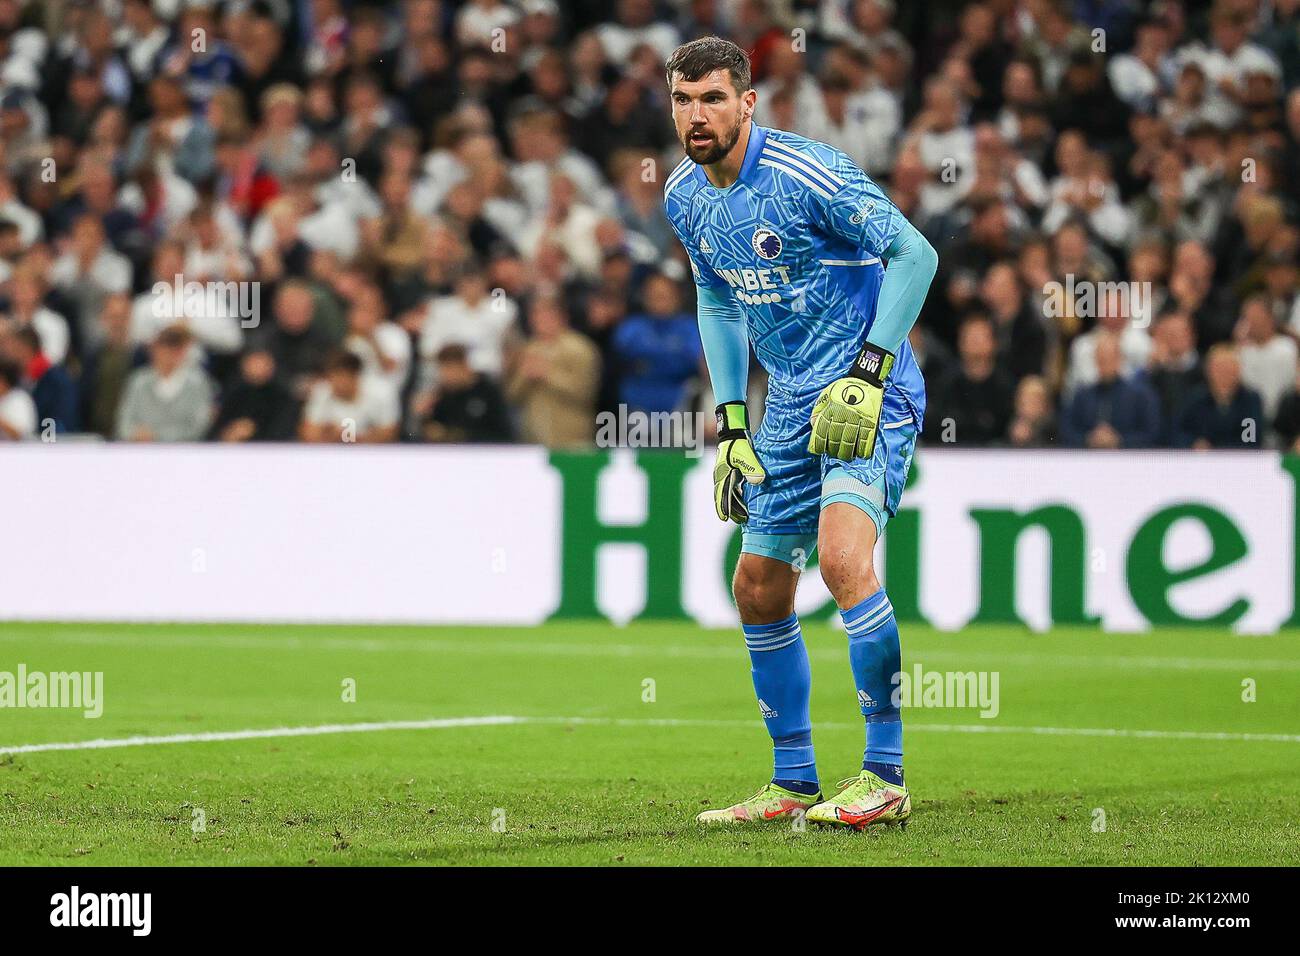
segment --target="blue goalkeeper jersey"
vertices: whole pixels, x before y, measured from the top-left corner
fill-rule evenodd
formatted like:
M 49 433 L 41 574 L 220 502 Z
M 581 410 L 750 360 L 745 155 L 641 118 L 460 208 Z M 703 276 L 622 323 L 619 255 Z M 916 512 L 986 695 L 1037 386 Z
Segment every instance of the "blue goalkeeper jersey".
M 809 408 L 823 388 L 848 372 L 873 324 L 884 268 L 881 258 L 906 223 L 902 214 L 875 183 L 840 150 L 795 134 L 753 125 L 738 180 L 725 190 L 711 185 L 702 168 L 687 157 L 672 171 L 664 187 L 667 219 L 687 251 L 697 285 L 725 292 L 739 305 L 757 359 L 769 375 L 769 391 L 763 429 L 775 441 L 789 441 L 806 436 Z M 884 390 L 882 423 L 924 420 L 925 382 L 908 343 L 904 340 Z

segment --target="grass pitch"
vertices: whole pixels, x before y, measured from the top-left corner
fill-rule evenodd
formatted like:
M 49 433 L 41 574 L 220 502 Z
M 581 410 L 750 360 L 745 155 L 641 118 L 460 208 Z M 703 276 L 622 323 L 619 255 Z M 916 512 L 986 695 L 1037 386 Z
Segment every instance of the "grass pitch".
M 1199 630 L 1116 637 L 1062 629 L 1047 635 L 975 627 L 955 636 L 904 626 L 904 667 L 999 673 L 1000 713 L 990 720 L 971 709 L 906 710 L 907 776 L 915 798 L 912 825 L 863 834 L 775 826 L 704 831 L 692 821 L 699 809 L 743 798 L 769 777 L 770 749 L 754 700 L 740 634 L 674 624 L 581 624 L 515 629 L 190 625 L 0 624 L 0 671 L 103 671 L 105 711 L 98 720 L 64 710 L 0 709 L 0 752 L 18 745 L 323 726 L 329 733 L 0 754 L 0 864 L 388 865 L 393 864 L 675 865 L 694 864 L 1063 864 L 1296 865 L 1300 858 L 1300 635 L 1246 638 Z M 843 635 L 824 623 L 805 622 L 813 670 L 814 737 L 824 788 L 857 771 L 863 742 Z M 523 720 L 334 733 L 341 725 L 489 716 Z M 1242 701 L 1246 679 L 1254 680 L 1256 701 Z M 356 702 L 344 701 L 347 680 L 355 681 Z

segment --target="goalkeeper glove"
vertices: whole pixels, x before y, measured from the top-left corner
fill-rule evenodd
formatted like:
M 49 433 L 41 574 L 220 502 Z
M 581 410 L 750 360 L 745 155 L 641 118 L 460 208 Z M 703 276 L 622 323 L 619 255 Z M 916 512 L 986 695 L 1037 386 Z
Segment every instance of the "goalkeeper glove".
M 833 382 L 823 390 L 814 405 L 811 416 L 812 428 L 808 449 L 811 454 L 825 454 L 836 459 L 848 461 L 858 458 L 871 458 L 875 447 L 883 398 L 884 383 L 895 361 L 893 353 L 866 342 L 848 375 Z
M 745 524 L 749 516 L 745 501 L 743 481 L 757 485 L 765 479 L 766 474 L 752 446 L 748 432 L 747 408 L 743 402 L 728 402 L 717 406 L 718 447 L 714 473 L 714 490 L 715 510 L 720 520 Z

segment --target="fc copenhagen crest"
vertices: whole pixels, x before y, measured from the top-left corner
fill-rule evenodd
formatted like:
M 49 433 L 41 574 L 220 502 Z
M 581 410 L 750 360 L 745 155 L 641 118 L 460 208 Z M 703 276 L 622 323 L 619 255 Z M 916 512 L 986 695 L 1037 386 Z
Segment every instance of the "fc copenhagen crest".
M 781 253 L 783 246 L 781 238 L 771 229 L 764 227 L 760 227 L 754 232 L 751 242 L 754 250 L 762 259 L 769 260 L 777 258 Z

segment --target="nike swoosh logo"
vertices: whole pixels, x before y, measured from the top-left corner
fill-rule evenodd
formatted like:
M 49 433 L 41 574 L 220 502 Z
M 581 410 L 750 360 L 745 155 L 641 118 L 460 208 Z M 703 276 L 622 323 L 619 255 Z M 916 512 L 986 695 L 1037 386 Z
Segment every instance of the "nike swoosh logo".
M 785 814 L 792 810 L 798 808 L 793 806 L 785 807 L 773 810 L 765 810 L 763 815 L 765 819 L 772 819 Z
M 906 795 L 900 795 L 889 802 L 865 814 L 857 814 L 847 813 L 841 808 L 837 808 L 837 815 L 845 822 L 853 824 L 868 824 L 901 803 Z

